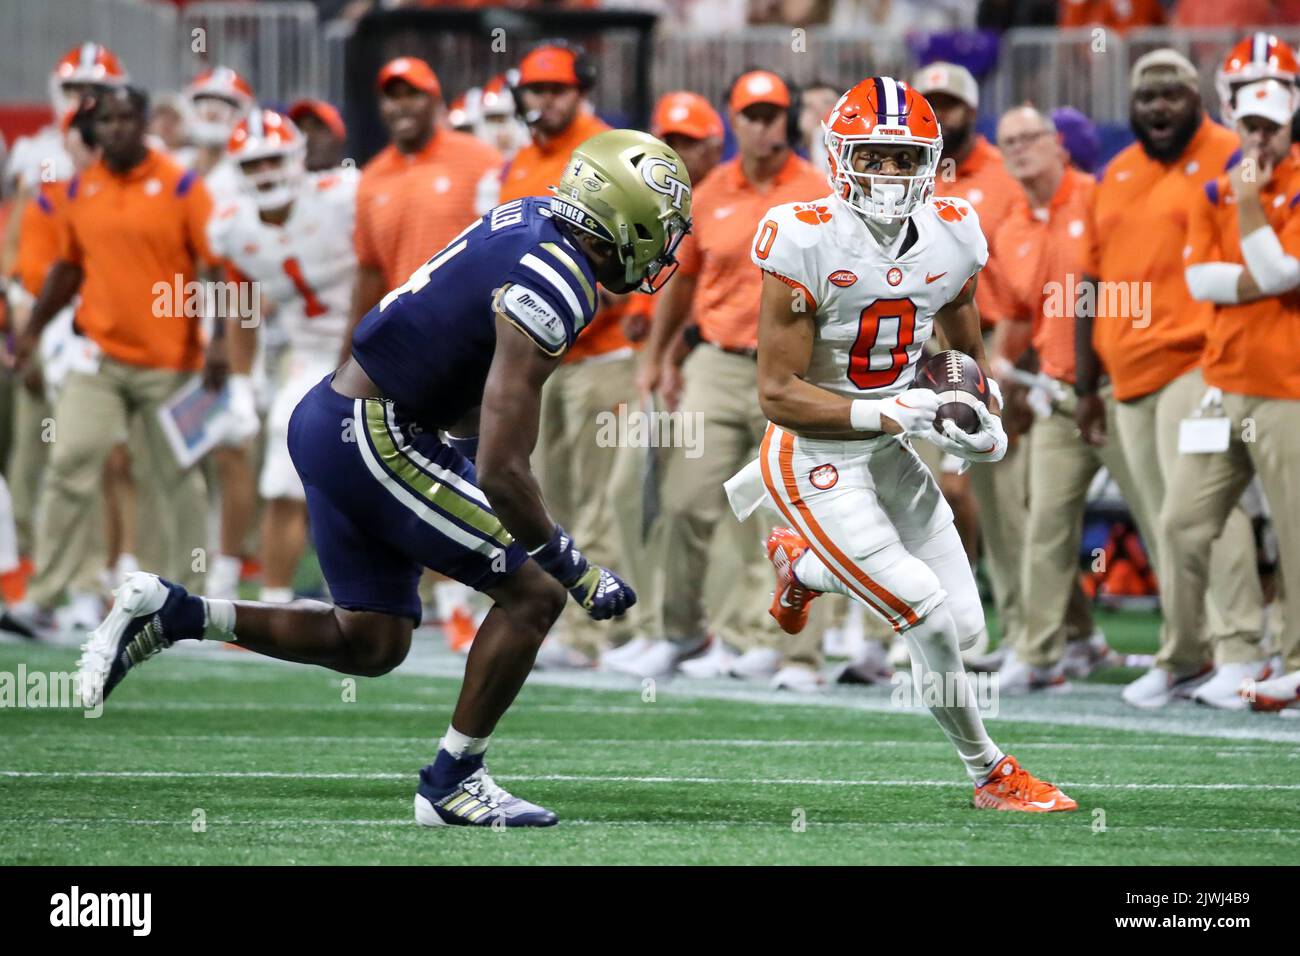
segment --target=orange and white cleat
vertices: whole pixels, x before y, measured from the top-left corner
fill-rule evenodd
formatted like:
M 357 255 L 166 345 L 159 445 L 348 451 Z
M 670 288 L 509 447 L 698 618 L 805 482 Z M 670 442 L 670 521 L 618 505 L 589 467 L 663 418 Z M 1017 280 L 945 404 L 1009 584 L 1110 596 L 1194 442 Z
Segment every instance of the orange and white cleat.
M 1013 756 L 1005 755 L 995 766 L 984 784 L 975 788 L 973 805 L 978 808 L 1035 813 L 1070 811 L 1078 808 L 1078 803 L 1049 782 L 1039 780 L 1022 768 Z
M 798 581 L 794 573 L 794 564 L 808 548 L 808 542 L 801 534 L 789 528 L 776 528 L 769 536 L 766 543 L 766 552 L 775 569 L 776 577 L 776 586 L 769 612 L 785 633 L 796 634 L 803 630 L 808 620 L 808 606 L 821 592 L 807 588 Z

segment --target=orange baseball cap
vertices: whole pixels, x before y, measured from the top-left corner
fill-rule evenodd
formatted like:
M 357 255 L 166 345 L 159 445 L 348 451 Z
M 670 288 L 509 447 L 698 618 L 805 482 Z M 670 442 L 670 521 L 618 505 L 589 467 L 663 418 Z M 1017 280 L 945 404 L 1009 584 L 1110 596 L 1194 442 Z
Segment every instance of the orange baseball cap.
M 523 86 L 539 83 L 552 83 L 578 86 L 579 82 L 576 67 L 576 53 L 572 50 L 557 46 L 541 46 L 527 54 L 519 65 L 518 85 Z
M 441 97 L 441 88 L 438 78 L 430 66 L 422 59 L 404 56 L 389 61 L 378 73 L 377 88 L 382 91 L 388 83 L 396 79 L 404 80 L 417 89 L 434 97 Z
M 724 136 L 723 122 L 718 113 L 702 95 L 687 91 L 677 91 L 666 94 L 658 101 L 653 114 L 651 126 L 653 135 L 662 138 L 669 134 L 679 134 L 695 139 L 720 138 Z
M 729 107 L 732 112 L 738 112 L 754 104 L 769 103 L 787 109 L 791 102 L 790 92 L 784 81 L 777 74 L 767 71 L 759 70 L 747 73 L 739 77 L 733 86 L 730 94 Z
M 296 123 L 302 116 L 309 115 L 313 116 L 326 126 L 337 139 L 342 140 L 346 139 L 346 130 L 342 118 L 334 106 L 322 100 L 305 99 L 294 102 L 288 109 L 288 117 Z

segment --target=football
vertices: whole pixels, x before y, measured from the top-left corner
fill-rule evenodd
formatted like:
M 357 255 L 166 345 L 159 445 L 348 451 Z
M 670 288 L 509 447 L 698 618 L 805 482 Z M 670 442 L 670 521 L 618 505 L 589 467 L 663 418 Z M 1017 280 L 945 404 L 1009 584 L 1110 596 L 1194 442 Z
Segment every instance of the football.
M 974 406 L 976 402 L 987 403 L 989 392 L 987 379 L 974 359 L 962 352 L 948 350 L 923 358 L 917 370 L 913 388 L 930 388 L 938 395 L 941 403 L 936 416 L 936 428 L 945 419 L 951 420 L 961 429 L 970 435 L 980 430 L 980 422 Z

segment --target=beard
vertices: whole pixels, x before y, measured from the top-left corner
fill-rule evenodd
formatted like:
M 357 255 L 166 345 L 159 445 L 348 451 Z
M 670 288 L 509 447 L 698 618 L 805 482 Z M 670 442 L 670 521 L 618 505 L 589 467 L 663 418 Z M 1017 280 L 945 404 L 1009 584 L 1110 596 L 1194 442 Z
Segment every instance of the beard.
M 969 124 L 961 126 L 950 126 L 942 129 L 943 142 L 942 157 L 947 158 L 959 156 L 968 143 L 972 135 L 972 126 Z
M 1156 146 L 1146 129 L 1139 124 L 1133 111 L 1130 110 L 1130 126 L 1146 154 L 1152 159 L 1162 163 L 1169 163 L 1178 159 L 1185 150 L 1200 126 L 1201 118 L 1199 111 L 1194 111 L 1183 121 L 1175 127 L 1173 135 L 1167 146 Z

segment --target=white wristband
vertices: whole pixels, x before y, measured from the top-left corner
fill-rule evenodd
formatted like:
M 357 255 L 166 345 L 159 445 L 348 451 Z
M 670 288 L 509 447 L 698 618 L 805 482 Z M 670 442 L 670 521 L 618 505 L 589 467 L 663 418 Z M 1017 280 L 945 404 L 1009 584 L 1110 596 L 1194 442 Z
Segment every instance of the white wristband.
M 1276 295 L 1294 288 L 1300 283 L 1300 261 L 1286 254 L 1272 228 L 1266 225 L 1255 230 L 1241 240 L 1242 253 L 1245 263 L 1261 292 L 1267 295 Z
M 879 400 L 856 399 L 851 402 L 850 419 L 853 429 L 861 431 L 881 431 L 881 416 Z

